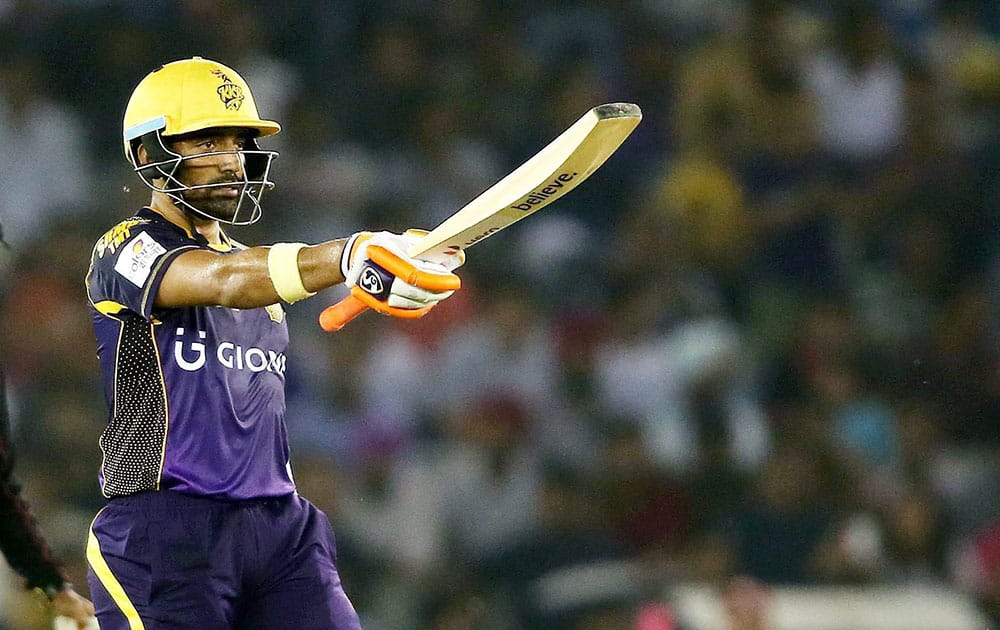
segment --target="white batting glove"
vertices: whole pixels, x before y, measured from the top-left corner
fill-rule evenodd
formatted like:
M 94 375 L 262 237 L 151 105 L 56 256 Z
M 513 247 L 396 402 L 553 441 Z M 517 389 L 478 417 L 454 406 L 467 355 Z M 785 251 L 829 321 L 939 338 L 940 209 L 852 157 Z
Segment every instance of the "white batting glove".
M 374 310 L 398 317 L 419 317 L 460 287 L 460 279 L 451 271 L 464 263 L 464 255 L 451 257 L 450 266 L 411 258 L 406 251 L 424 232 L 409 229 L 405 234 L 361 232 L 350 237 L 345 245 L 341 261 L 341 268 L 347 286 L 352 288 L 352 292 Z

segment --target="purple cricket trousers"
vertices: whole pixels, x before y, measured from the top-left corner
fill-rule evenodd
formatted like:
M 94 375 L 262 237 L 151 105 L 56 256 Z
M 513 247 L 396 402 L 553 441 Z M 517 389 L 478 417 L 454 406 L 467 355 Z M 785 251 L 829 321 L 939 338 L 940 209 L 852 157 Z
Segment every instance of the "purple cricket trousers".
M 232 502 L 160 490 L 112 499 L 97 515 L 91 527 L 87 549 L 89 586 L 102 630 L 175 629 L 221 630 L 360 630 L 360 621 L 342 586 L 337 568 L 334 536 L 326 514 L 297 494 L 277 498 Z

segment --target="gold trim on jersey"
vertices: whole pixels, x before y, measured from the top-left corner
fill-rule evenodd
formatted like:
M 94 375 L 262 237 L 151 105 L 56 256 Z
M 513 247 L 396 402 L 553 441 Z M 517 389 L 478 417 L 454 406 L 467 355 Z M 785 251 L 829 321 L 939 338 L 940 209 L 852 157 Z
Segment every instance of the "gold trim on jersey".
M 279 304 L 273 304 L 263 307 L 272 321 L 276 323 L 281 323 L 285 317 L 285 309 Z
M 121 584 L 110 568 L 101 551 L 99 542 L 93 530 L 93 521 L 88 536 L 86 555 L 88 563 L 96 576 L 124 616 L 128 622 L 130 630 L 144 630 L 145 626 L 138 612 Z
M 106 252 L 114 254 L 119 246 L 128 239 L 131 238 L 131 229 L 137 225 L 149 223 L 149 219 L 132 218 L 123 221 L 117 224 L 106 232 L 95 244 L 94 251 L 99 258 L 103 258 Z
M 95 309 L 100 313 L 104 315 L 111 316 L 116 315 L 122 311 L 127 310 L 127 306 L 112 300 L 103 300 L 103 301 L 92 303 Z

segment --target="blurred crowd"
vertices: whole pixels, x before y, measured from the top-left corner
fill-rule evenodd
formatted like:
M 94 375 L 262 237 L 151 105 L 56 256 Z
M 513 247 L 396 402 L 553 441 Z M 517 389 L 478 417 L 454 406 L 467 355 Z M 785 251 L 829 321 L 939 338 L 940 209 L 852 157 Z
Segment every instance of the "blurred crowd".
M 431 227 L 523 161 L 595 104 L 620 100 L 640 104 L 645 120 L 615 156 L 572 195 L 470 251 L 462 291 L 421 321 L 395 321 L 368 313 L 334 335 L 320 331 L 315 316 L 344 294 L 332 290 L 290 308 L 289 427 L 299 490 L 327 512 L 336 530 L 343 581 L 367 628 L 672 628 L 669 586 L 687 581 L 737 587 L 736 595 L 778 584 L 930 584 L 965 592 L 1000 625 L 1000 7 L 993 1 L 672 0 L 510 1 L 130 2 L 0 0 L 0 219 L 13 250 L 0 294 L 0 353 L 10 382 L 20 476 L 44 531 L 82 586 L 88 522 L 100 507 L 98 435 L 106 419 L 83 281 L 91 247 L 105 230 L 149 199 L 123 160 L 120 117 L 132 87 L 158 64 L 199 54 L 232 66 L 248 78 L 262 116 L 282 122 L 284 132 L 262 144 L 280 152 L 261 222 L 231 233 L 245 244 L 325 240 L 361 230 Z M 35 628 L 38 612 L 12 579 L 1 602 L 3 628 Z M 733 628 L 751 628 L 758 611 L 744 614 L 732 603 Z

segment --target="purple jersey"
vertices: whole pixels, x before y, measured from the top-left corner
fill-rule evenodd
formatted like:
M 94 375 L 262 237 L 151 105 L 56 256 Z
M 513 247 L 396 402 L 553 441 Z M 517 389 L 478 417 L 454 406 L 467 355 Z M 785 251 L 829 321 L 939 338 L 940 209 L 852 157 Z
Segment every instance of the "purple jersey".
M 168 267 L 179 254 L 196 248 L 216 251 L 199 234 L 191 234 L 146 207 L 105 233 L 93 249 L 87 284 L 110 420 L 99 441 L 103 456 L 100 477 L 103 495 L 112 497 L 163 489 L 233 500 L 287 495 L 294 491 L 285 423 L 285 352 L 289 338 L 282 305 L 246 310 L 220 307 L 154 308 L 155 295 Z M 234 252 L 241 247 L 232 242 L 226 249 Z

